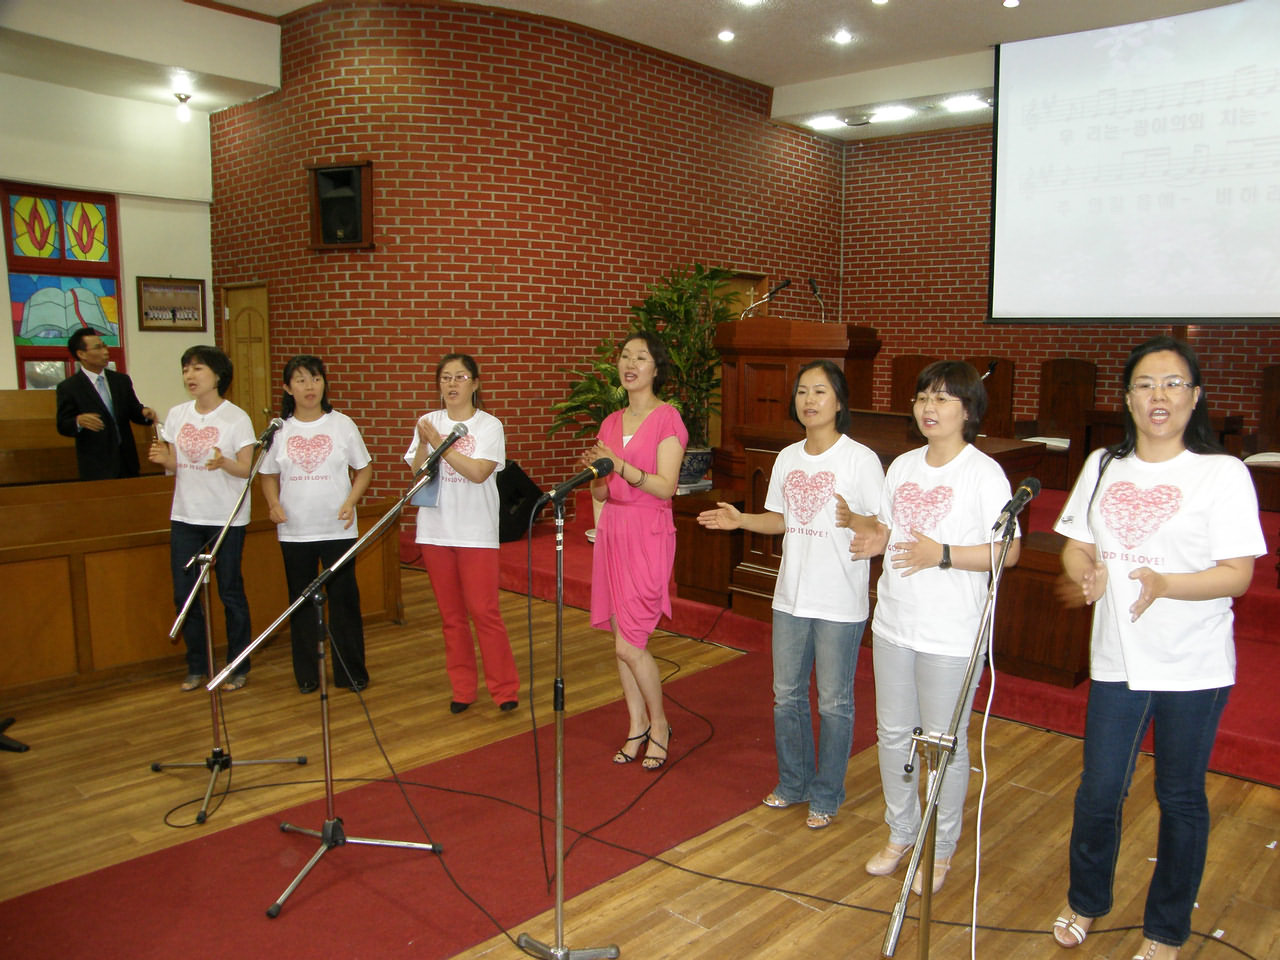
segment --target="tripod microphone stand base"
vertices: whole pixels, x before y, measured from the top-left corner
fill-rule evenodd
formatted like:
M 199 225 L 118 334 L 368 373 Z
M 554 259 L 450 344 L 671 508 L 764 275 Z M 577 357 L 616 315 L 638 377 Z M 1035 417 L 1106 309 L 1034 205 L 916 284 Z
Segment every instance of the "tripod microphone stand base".
M 321 840 L 320 846 L 277 900 L 266 911 L 266 915 L 271 918 L 278 916 L 285 902 L 311 870 L 330 849 L 348 844 L 378 846 L 414 849 L 438 853 L 442 852 L 438 845 L 427 843 L 378 839 L 346 836 L 341 818 L 334 817 L 326 821 L 320 831 L 305 828 L 282 822 L 279 829 L 284 832 L 296 832 Z
M 552 947 L 536 940 L 522 932 L 517 939 L 517 946 L 528 953 L 546 960 L 614 960 L 620 956 L 620 949 L 615 945 L 599 948 L 571 949 L 567 947 Z
M 230 770 L 233 764 L 231 755 L 220 746 L 215 746 L 209 756 L 203 761 L 181 762 L 153 762 L 150 768 L 154 773 L 173 768 L 191 768 L 204 767 L 210 771 L 209 781 L 200 811 L 196 814 L 196 823 L 203 823 L 207 820 L 208 808 L 218 776 L 224 770 Z M 240 761 L 236 765 L 241 766 L 271 764 L 289 764 L 304 765 L 308 762 L 306 756 L 299 756 Z

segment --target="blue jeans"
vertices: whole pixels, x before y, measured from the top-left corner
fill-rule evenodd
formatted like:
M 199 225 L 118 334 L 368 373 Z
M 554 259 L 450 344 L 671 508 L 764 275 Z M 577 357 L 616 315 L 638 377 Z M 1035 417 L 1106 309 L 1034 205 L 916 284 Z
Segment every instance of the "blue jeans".
M 795 617 L 774 609 L 772 639 L 775 738 L 779 780 L 774 792 L 781 798 L 793 803 L 809 801 L 811 814 L 835 814 L 845 798 L 844 782 L 852 745 L 854 712 L 853 681 L 864 622 L 845 623 Z M 820 726 L 816 760 L 810 706 L 810 674 L 816 670 Z
M 233 526 L 228 529 L 213 569 L 225 615 L 229 662 L 247 648 L 252 639 L 249 611 L 241 574 L 241 563 L 246 526 Z M 185 569 L 187 562 L 207 543 L 211 546 L 221 527 L 189 524 L 171 520 L 171 568 L 176 610 L 181 610 L 198 576 L 198 563 Z M 208 662 L 205 639 L 205 612 L 200 601 L 190 607 L 184 623 L 183 634 L 186 645 L 186 661 L 188 674 L 207 675 L 214 666 Z M 250 665 L 247 659 L 241 666 L 238 674 L 248 674 Z
M 1143 929 L 1146 938 L 1178 947 L 1190 936 L 1192 911 L 1204 867 L 1210 823 L 1204 778 L 1221 714 L 1231 687 L 1191 691 L 1133 691 L 1123 682 L 1093 682 L 1090 692 L 1084 746 L 1084 767 L 1076 798 L 1070 846 L 1070 881 L 1068 900 L 1072 910 L 1085 917 L 1101 917 L 1112 909 L 1113 885 L 1121 832 L 1122 810 L 1145 731 L 1154 721 L 1155 791 L 1161 813 L 1158 834 L 1157 859 L 1146 901 Z

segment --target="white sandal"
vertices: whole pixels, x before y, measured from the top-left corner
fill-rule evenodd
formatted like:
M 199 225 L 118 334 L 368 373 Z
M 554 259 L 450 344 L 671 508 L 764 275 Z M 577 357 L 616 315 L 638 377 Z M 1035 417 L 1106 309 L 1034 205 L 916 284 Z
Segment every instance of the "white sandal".
M 1080 946 L 1087 937 L 1093 918 L 1087 917 L 1082 917 L 1072 911 L 1068 916 L 1060 916 L 1055 919 L 1053 926 L 1053 936 L 1058 945 L 1068 950 Z M 1090 926 L 1082 926 L 1076 921 L 1087 920 Z M 1062 938 L 1064 934 L 1074 939 L 1070 942 Z

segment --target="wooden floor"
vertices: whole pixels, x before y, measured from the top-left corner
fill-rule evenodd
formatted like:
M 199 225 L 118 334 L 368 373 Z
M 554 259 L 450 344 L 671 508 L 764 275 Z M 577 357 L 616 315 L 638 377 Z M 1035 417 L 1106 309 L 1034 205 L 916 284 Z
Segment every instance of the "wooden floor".
M 273 639 L 256 658 L 250 684 L 223 697 L 236 792 L 214 806 L 207 824 L 192 825 L 209 778 L 205 768 L 150 771 L 152 760 L 204 761 L 214 743 L 207 695 L 177 692 L 182 668 L 97 689 L 6 700 L 2 713 L 19 718 L 9 733 L 33 746 L 27 754 L 0 754 L 0 900 L 117 862 L 259 817 L 322 796 L 318 700 L 295 692 L 286 643 Z M 886 839 L 874 748 L 852 758 L 847 779 L 848 798 L 835 823 L 823 832 L 805 829 L 803 808 L 776 811 L 761 806 L 565 904 L 563 946 L 573 951 L 617 943 L 623 957 L 645 959 L 878 957 L 901 880 L 868 877 L 861 865 Z M 990 777 L 984 810 L 976 956 L 995 958 L 1066 958 L 1045 932 L 1065 897 L 1066 844 L 1079 759 L 1078 741 L 1004 721 L 992 721 L 986 738 Z M 396 769 L 405 770 L 506 737 L 530 721 L 525 698 L 517 712 L 502 714 L 486 699 L 459 716 L 451 716 L 435 612 L 423 573 L 404 571 L 407 624 L 372 626 L 367 637 L 372 683 L 364 695 L 380 741 Z M 1195 935 L 1182 950 L 1182 958 L 1280 957 L 1280 790 L 1211 775 L 1212 839 L 1193 929 L 1221 935 L 1222 943 Z M 1141 915 L 1157 823 L 1149 758 L 1141 759 L 1126 812 L 1126 840 L 1118 867 L 1117 906 L 1070 960 L 1129 958 L 1139 943 Z M 930 957 L 959 960 L 969 955 L 979 774 L 973 774 L 961 849 L 947 884 L 934 902 Z M 619 691 L 608 639 L 590 628 L 582 611 L 565 610 L 565 670 L 570 714 L 615 700 Z M 386 767 L 355 695 L 338 691 L 331 704 L 335 777 L 382 777 Z M 694 673 L 738 656 L 731 651 L 682 638 L 657 637 L 652 646 L 667 672 Z M 514 959 L 524 955 L 512 942 L 521 931 L 555 946 L 554 912 L 549 912 L 460 956 Z M 532 628 L 536 688 L 546 691 L 553 673 L 554 608 L 534 602 Z M 530 649 L 524 597 L 503 594 L 503 608 L 526 689 Z M 912 897 L 895 955 L 918 955 L 917 898 Z M 245 760 L 307 754 L 310 764 L 250 765 Z M 540 724 L 554 719 L 544 691 L 537 696 Z M 971 728 L 974 766 L 981 732 L 979 717 Z M 715 763 L 714 742 L 700 762 Z

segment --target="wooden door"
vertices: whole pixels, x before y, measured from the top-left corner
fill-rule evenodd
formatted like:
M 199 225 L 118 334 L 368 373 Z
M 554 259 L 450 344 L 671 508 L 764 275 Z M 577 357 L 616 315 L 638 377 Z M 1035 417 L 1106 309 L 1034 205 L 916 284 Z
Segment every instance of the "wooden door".
M 256 433 L 260 434 L 277 411 L 273 388 L 275 383 L 270 364 L 269 312 L 266 283 L 224 287 L 224 300 L 227 320 L 225 333 L 226 351 L 234 366 L 234 378 L 228 397 L 250 415 Z

